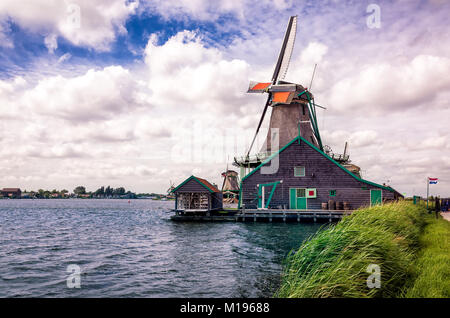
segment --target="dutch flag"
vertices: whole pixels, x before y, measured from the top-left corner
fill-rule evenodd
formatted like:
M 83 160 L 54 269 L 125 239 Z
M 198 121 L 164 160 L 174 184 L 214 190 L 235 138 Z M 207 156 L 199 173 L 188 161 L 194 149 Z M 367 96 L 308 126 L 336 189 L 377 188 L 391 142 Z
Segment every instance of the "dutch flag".
M 430 178 L 429 176 L 428 181 L 429 179 L 429 184 L 437 184 L 438 182 L 438 178 Z

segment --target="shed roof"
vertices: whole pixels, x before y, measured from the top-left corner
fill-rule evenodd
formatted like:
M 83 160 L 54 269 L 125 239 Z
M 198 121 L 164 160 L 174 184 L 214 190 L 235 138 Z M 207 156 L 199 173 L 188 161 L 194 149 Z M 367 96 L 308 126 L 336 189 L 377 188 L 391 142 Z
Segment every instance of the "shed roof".
M 20 188 L 4 188 L 0 191 L 11 192 L 16 192 L 20 191 Z
M 171 192 L 175 192 L 185 184 L 191 180 L 193 180 L 197 182 L 207 189 L 208 191 L 212 193 L 216 192 L 220 192 L 220 190 L 205 179 L 197 177 L 196 177 L 192 175 L 171 191 Z
M 399 192 L 394 189 L 390 187 L 383 186 L 378 184 L 361 178 L 355 175 L 343 166 L 326 154 L 314 145 L 302 137 L 301 136 L 297 136 L 288 143 L 282 148 L 278 151 L 269 157 L 264 161 L 257 167 L 244 177 L 242 178 L 241 182 L 242 182 L 258 170 L 264 165 L 269 162 L 275 157 L 279 155 L 282 151 L 289 147 L 293 142 L 300 140 L 318 152 L 327 159 L 334 163 L 341 169 L 347 173 L 355 179 L 359 181 L 367 184 L 393 192 Z

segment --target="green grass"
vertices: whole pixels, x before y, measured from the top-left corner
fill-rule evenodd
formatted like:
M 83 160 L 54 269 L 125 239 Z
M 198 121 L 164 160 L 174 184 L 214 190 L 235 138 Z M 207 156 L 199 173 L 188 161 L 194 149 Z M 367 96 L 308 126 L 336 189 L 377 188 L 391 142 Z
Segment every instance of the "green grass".
M 344 217 L 342 221 L 319 232 L 301 246 L 299 250 L 289 255 L 286 262 L 281 286 L 275 297 L 397 297 L 403 294 L 408 282 L 413 282 L 417 274 L 414 262 L 420 247 L 420 237 L 429 217 L 423 205 L 415 205 L 405 202 L 400 202 L 362 209 L 354 212 L 351 216 Z M 366 271 L 369 264 L 377 264 L 381 269 L 381 288 L 368 288 L 367 279 L 370 274 Z
M 429 224 L 426 227 L 423 234 L 420 238 L 420 243 L 421 249 L 415 262 L 416 274 L 416 278 L 411 287 L 406 290 L 403 297 L 426 298 L 450 298 L 450 222 L 442 219 L 436 219 L 430 216 L 428 219 Z

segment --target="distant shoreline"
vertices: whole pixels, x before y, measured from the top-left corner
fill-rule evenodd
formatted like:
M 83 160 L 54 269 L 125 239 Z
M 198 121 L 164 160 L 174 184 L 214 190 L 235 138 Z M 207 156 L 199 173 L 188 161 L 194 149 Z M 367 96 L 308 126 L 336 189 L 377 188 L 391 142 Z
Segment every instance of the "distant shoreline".
M 94 198 L 96 197 L 88 198 L 79 198 L 75 197 L 59 198 L 14 198 L 0 197 L 0 200 L 71 200 L 69 199 L 76 200 L 141 200 L 162 201 L 176 201 L 173 199 L 157 199 L 144 197 L 128 198 Z

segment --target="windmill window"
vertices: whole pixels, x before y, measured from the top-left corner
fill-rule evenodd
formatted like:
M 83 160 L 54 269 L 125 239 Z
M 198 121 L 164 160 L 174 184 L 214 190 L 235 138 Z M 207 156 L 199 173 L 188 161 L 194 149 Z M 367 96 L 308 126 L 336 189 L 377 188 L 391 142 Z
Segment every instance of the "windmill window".
M 300 189 L 296 189 L 297 194 L 296 192 L 297 199 L 299 197 L 303 198 L 306 197 L 306 189 L 298 188 Z
M 336 190 L 330 190 L 329 195 L 332 196 L 336 196 Z
M 294 176 L 298 177 L 302 177 L 305 176 L 305 167 L 303 166 L 298 166 L 294 167 Z

